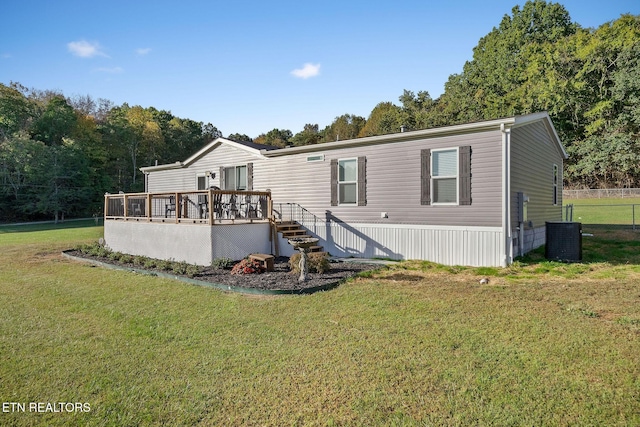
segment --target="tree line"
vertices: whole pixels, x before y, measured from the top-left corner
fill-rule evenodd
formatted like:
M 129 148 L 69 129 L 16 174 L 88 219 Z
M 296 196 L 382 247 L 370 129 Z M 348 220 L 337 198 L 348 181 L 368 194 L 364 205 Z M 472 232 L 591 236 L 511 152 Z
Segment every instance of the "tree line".
M 114 106 L 110 101 L 103 99 L 95 100 L 89 96 L 65 97 L 59 92 L 28 89 L 17 83 L 0 85 L 0 220 L 7 221 L 20 219 L 61 218 L 65 216 L 99 215 L 102 207 L 104 193 L 116 191 L 134 192 L 144 190 L 144 181 L 139 172 L 139 167 L 150 165 L 157 161 L 164 163 L 186 158 L 209 141 L 222 135 L 215 126 L 177 117 L 167 111 L 128 105 Z
M 398 98 L 399 103 L 379 102 L 367 118 L 344 113 L 323 129 L 311 122 L 295 135 L 287 129 L 274 129 L 253 138 L 241 133 L 228 134 L 228 138 L 279 146 L 312 144 L 399 132 L 402 127 L 414 130 L 501 118 L 547 110 L 570 157 L 565 169 L 565 186 L 576 188 L 635 187 L 640 185 L 640 16 L 625 14 L 596 28 L 583 28 L 571 20 L 568 11 L 560 4 L 534 0 L 512 9 L 491 32 L 481 38 L 460 73 L 450 76 L 440 97 L 433 100 L 427 91 L 405 91 Z M 223 135 L 214 125 L 177 117 L 167 111 L 128 105 L 115 106 L 109 100 L 80 96 L 68 98 L 56 91 L 29 89 L 12 81 L 9 85 L 0 84 L 0 221 L 100 214 L 105 191 L 142 191 L 145 186 L 138 167 L 184 160 L 212 139 Z

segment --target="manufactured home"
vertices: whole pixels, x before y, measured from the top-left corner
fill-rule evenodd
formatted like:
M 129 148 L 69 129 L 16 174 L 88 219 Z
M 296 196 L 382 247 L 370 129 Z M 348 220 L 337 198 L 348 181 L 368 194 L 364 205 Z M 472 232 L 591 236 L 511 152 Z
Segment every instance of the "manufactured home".
M 241 258 L 254 251 L 291 255 L 295 250 L 287 244 L 287 231 L 294 230 L 319 239 L 318 246 L 333 256 L 425 260 L 451 265 L 488 266 L 507 266 L 515 258 L 545 243 L 545 221 L 562 221 L 562 171 L 567 155 L 546 112 L 495 120 L 304 146 L 281 148 L 217 138 L 185 161 L 141 168 L 145 176 L 145 193 L 133 195 L 108 195 L 105 204 L 105 240 L 113 249 L 130 253 L 208 264 L 216 257 Z

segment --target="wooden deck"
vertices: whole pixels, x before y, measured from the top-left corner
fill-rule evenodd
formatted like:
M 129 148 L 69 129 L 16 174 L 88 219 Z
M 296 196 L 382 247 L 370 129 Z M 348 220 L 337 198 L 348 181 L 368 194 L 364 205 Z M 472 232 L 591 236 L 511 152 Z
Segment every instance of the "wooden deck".
M 273 219 L 273 205 L 270 192 L 212 190 L 167 192 L 157 193 L 129 193 L 105 194 L 104 215 L 105 221 L 116 220 L 199 224 L 210 225 L 236 223 L 268 222 Z

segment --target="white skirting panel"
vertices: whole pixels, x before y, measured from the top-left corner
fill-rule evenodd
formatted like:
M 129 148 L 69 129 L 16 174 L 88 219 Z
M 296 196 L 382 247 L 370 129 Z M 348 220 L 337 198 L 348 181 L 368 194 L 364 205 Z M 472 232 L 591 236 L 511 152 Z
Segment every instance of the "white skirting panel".
M 349 224 L 332 222 L 325 224 L 302 224 L 320 239 L 319 244 L 333 256 L 367 258 L 412 259 L 426 260 L 448 265 L 489 266 L 502 266 L 504 244 L 501 229 L 497 227 L 452 227 L 394 224 Z M 200 265 L 209 265 L 213 259 L 225 257 L 238 261 L 251 253 L 272 253 L 272 247 L 269 237 L 269 225 L 265 223 L 209 226 L 125 221 L 105 221 L 105 243 L 114 251 L 168 260 L 183 261 Z M 281 255 L 289 256 L 295 252 L 281 236 L 279 242 Z
M 271 253 L 271 244 L 269 240 L 269 224 L 264 223 L 229 225 L 216 225 L 212 226 L 128 221 L 105 221 L 104 232 L 106 244 L 111 250 L 133 255 L 137 255 L 166 260 L 183 261 L 199 265 L 210 265 L 213 259 L 226 257 L 235 260 L 241 259 L 252 253 Z
M 301 224 L 321 240 L 318 244 L 324 246 L 324 250 L 333 256 L 346 257 L 406 259 L 426 260 L 448 265 L 487 266 L 502 266 L 504 257 L 504 239 L 501 227 L 455 227 L 397 224 L 350 224 L 332 222 L 328 223 L 313 223 Z

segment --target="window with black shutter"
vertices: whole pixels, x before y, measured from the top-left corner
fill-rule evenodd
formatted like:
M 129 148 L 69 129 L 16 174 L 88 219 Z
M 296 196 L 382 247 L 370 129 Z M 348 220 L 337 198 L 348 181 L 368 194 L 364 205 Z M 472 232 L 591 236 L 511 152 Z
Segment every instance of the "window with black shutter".
M 331 159 L 331 206 L 346 205 L 366 206 L 366 157 L 360 157 L 348 159 Z
M 437 149 L 421 149 L 421 205 L 471 205 L 471 146 L 462 146 L 453 148 Z

